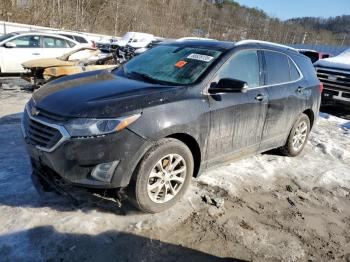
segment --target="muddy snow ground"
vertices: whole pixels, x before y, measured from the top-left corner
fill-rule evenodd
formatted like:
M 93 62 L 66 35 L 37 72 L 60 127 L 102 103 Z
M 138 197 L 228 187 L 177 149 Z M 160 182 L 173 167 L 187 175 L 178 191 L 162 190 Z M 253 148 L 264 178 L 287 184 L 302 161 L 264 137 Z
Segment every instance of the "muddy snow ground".
M 350 121 L 322 113 L 310 137 L 304 152 L 296 158 L 283 157 L 276 152 L 270 152 L 209 170 L 193 183 L 186 197 L 171 210 L 155 215 L 146 215 L 138 212 L 126 203 L 119 209 L 113 202 L 97 199 L 87 194 L 86 198 L 92 200 L 75 207 L 64 197 L 53 194 L 38 196 L 30 180 L 31 168 L 21 137 L 20 119 L 24 104 L 31 97 L 31 93 L 21 90 L 22 82 L 14 78 L 0 79 L 3 84 L 0 90 L 0 261 L 241 261 L 350 261 Z

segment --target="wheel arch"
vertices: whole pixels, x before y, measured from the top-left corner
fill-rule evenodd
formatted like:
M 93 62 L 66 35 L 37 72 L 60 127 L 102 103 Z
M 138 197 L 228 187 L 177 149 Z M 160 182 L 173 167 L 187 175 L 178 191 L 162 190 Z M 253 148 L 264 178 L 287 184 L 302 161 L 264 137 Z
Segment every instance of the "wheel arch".
M 315 115 L 313 111 L 311 110 L 313 109 L 307 109 L 302 112 L 307 115 L 310 121 L 310 129 L 313 127 L 315 119 Z
M 194 168 L 193 177 L 197 177 L 198 176 L 201 164 L 201 159 L 202 159 L 200 147 L 196 139 L 192 136 L 186 133 L 176 133 L 166 136 L 166 138 L 173 138 L 178 140 L 184 143 L 190 150 L 192 154 L 194 162 Z

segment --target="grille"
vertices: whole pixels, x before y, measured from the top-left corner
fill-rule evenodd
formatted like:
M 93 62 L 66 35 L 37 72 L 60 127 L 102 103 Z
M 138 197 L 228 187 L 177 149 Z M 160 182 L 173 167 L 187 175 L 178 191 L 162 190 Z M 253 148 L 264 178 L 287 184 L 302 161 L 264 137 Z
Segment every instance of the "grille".
M 49 149 L 56 145 L 61 138 L 63 137 L 59 130 L 41 123 L 30 118 L 29 117 L 27 112 L 24 112 L 23 121 L 23 125 L 26 135 L 26 139 L 29 144 L 31 144 L 35 146 L 39 146 L 46 149 Z
M 350 70 L 349 72 L 343 71 L 332 70 L 325 68 L 317 68 L 317 75 L 320 81 L 323 83 L 324 87 L 341 91 L 350 91 Z
M 39 112 L 37 116 L 40 117 L 50 120 L 54 122 L 62 122 L 67 120 L 66 118 L 55 114 L 47 111 L 40 108 L 38 108 Z
M 339 92 L 337 91 L 332 90 L 328 89 L 324 89 L 324 93 L 333 94 L 331 95 L 338 96 L 339 94 Z

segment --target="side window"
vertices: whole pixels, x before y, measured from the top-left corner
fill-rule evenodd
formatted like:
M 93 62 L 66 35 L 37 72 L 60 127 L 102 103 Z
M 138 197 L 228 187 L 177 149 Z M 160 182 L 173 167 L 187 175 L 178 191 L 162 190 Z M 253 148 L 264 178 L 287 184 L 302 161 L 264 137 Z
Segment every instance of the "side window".
M 46 48 L 69 48 L 69 46 L 66 40 L 54 37 L 44 36 L 43 39 L 43 47 Z
M 28 35 L 24 36 L 18 37 L 9 42 L 14 43 L 15 43 L 17 48 L 40 48 L 40 36 L 32 35 Z
M 78 36 L 75 36 L 75 40 L 80 43 L 88 43 L 88 41 L 82 37 Z
M 300 78 L 300 76 L 299 72 L 296 67 L 292 60 L 289 58 L 288 58 L 290 70 L 290 77 L 291 81 L 294 81 Z
M 247 50 L 239 52 L 232 57 L 228 62 L 223 65 L 219 72 L 219 79 L 226 78 L 231 78 L 247 82 L 249 87 L 255 87 L 259 86 L 259 63 L 258 54 L 256 50 Z
M 62 34 L 61 35 L 73 40 L 74 40 L 74 37 L 72 35 L 68 35 Z
M 267 84 L 269 85 L 285 83 L 290 81 L 289 65 L 288 58 L 286 55 L 277 52 L 269 51 L 264 51 L 265 60 L 266 62 L 267 80 Z

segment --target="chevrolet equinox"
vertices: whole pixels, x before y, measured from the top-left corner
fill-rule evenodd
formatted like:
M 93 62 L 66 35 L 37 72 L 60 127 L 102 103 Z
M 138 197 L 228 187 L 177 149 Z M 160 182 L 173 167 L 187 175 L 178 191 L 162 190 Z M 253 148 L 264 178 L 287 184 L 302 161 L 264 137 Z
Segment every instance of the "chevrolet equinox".
M 318 115 L 322 88 L 310 59 L 289 47 L 266 42 L 248 40 L 235 43 L 209 40 L 167 42 L 148 51 L 116 69 L 81 73 L 55 80 L 36 91 L 26 105 L 22 121 L 22 129 L 33 170 L 32 178 L 42 183 L 53 177 L 71 185 L 90 188 L 110 189 L 114 192 L 124 188 L 133 203 L 143 211 L 153 213 L 162 211 L 172 206 L 185 194 L 191 179 L 209 167 L 241 157 L 279 148 L 284 155 L 297 156 L 304 148 L 310 131 Z

